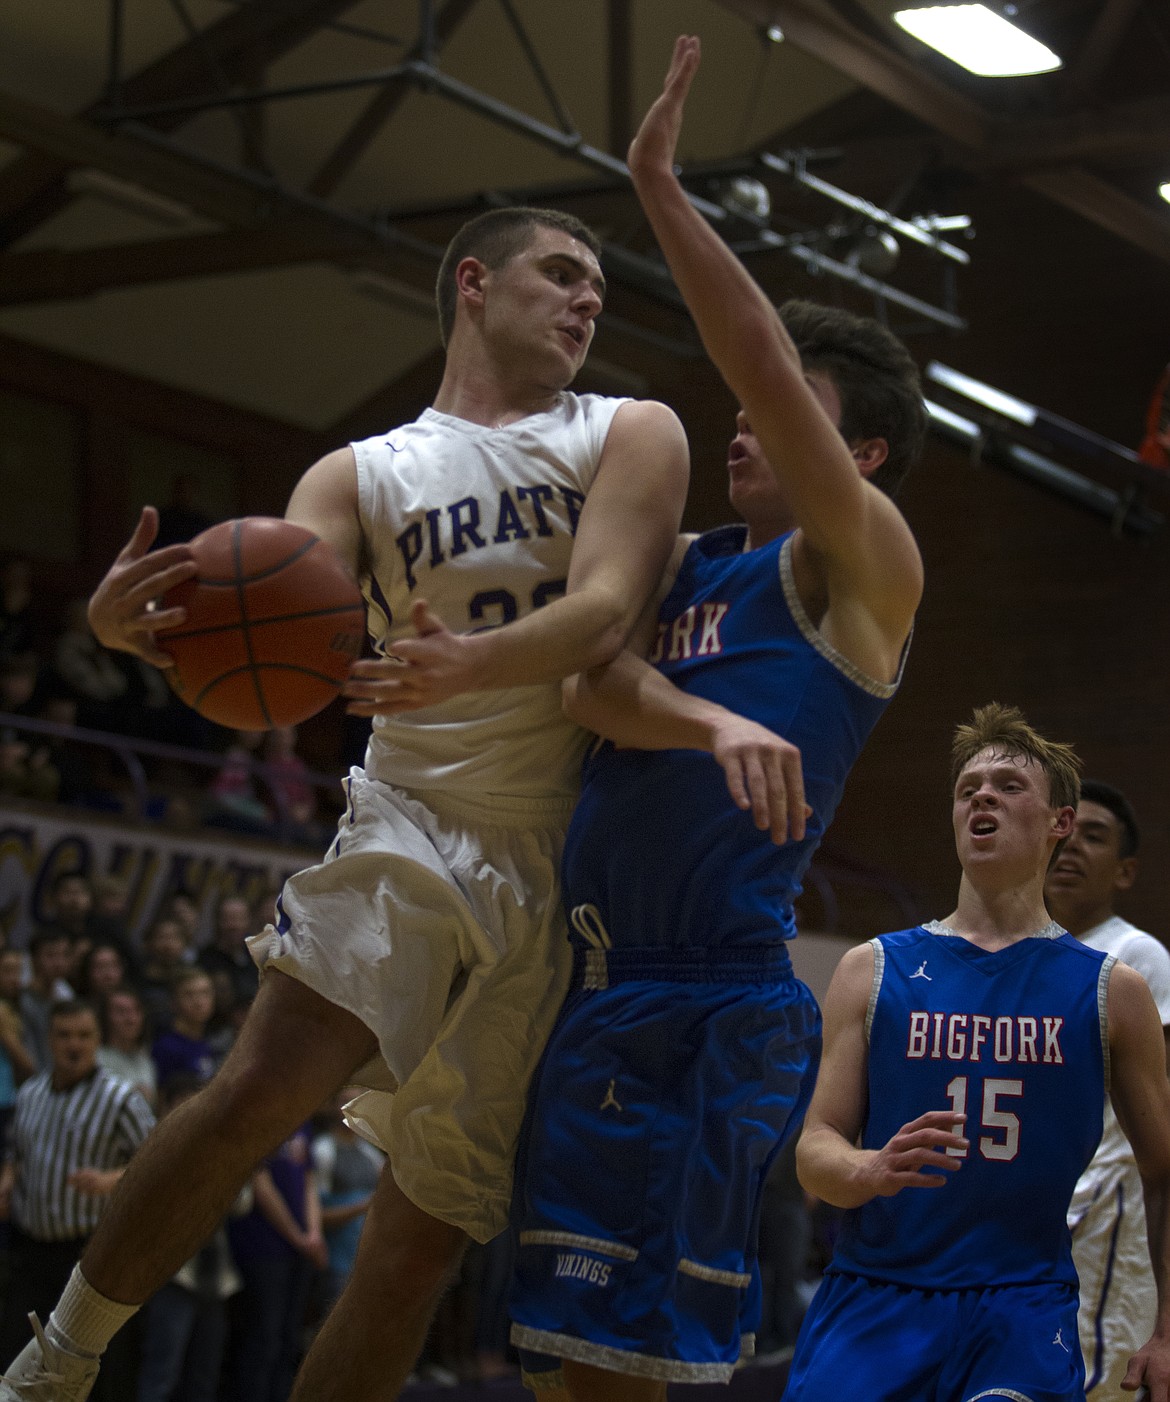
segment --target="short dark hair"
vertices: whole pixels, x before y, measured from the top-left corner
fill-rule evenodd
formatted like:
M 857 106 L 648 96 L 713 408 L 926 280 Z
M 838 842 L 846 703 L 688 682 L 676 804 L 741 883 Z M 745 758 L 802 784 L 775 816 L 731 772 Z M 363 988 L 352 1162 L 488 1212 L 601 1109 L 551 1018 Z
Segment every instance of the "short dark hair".
M 68 998 L 54 1001 L 49 1010 L 49 1018 L 50 1024 L 57 1019 L 82 1015 L 87 1015 L 92 1017 L 100 1033 L 101 1020 L 97 1009 L 93 1003 L 88 1000 L 80 998 Z
M 1119 855 L 1123 860 L 1136 854 L 1140 845 L 1141 835 L 1135 812 L 1130 802 L 1120 790 L 1102 781 L 1087 779 L 1081 783 L 1080 799 L 1095 803 L 1111 812 L 1116 819 L 1120 828 Z
M 454 272 L 463 258 L 474 257 L 491 270 L 498 270 L 529 246 L 537 228 L 543 227 L 559 230 L 584 243 L 599 260 L 601 249 L 600 241 L 590 228 L 574 216 L 561 211 L 527 206 L 516 206 L 487 212 L 465 223 L 448 244 L 437 276 L 436 295 L 442 344 L 446 346 L 454 326 L 458 295 Z
M 143 1027 L 139 1042 L 139 1046 L 148 1046 L 153 1039 L 153 1024 L 150 1012 L 139 989 L 130 983 L 124 983 L 109 991 L 102 999 L 99 1006 L 99 1022 L 103 1043 L 109 1040 L 110 1030 L 109 1006 L 114 997 L 128 997 L 134 1000 L 143 1016 Z
M 30 958 L 35 958 L 40 951 L 47 945 L 63 941 L 71 945 L 72 937 L 66 930 L 54 925 L 47 925 L 40 928 L 31 936 L 28 947 Z
M 886 327 L 873 318 L 858 315 L 843 309 L 801 300 L 790 300 L 779 307 L 779 314 L 798 351 L 805 370 L 823 370 L 831 376 L 843 403 L 840 430 L 847 443 L 879 437 L 888 442 L 888 457 L 868 480 L 892 497 L 921 454 L 927 429 L 927 418 L 918 369 L 904 344 Z

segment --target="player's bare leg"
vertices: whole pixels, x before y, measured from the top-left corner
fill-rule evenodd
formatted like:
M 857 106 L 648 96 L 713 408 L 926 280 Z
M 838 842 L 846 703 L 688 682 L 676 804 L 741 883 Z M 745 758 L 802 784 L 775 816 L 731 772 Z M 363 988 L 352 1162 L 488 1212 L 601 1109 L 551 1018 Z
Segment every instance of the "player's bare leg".
M 0 1382 L 0 1398 L 86 1398 L 96 1372 L 96 1361 L 119 1326 L 197 1250 L 219 1224 L 259 1160 L 279 1144 L 375 1052 L 375 1037 L 361 1022 L 290 977 L 274 972 L 265 978 L 253 1008 L 223 1068 L 205 1090 L 167 1117 L 141 1148 L 117 1188 L 72 1280 L 44 1330 L 25 1348 Z M 60 1385 L 62 1371 L 68 1374 L 68 1386 Z
M 290 1402 L 393 1402 L 422 1349 L 430 1319 L 462 1256 L 468 1238 L 462 1230 L 426 1214 L 404 1195 L 387 1167 L 382 1174 L 366 1218 L 353 1271 L 342 1295 L 318 1334 L 299 1372 Z
M 572 1402 L 667 1402 L 667 1383 L 661 1380 L 636 1377 L 566 1359 L 561 1363 L 567 1393 Z

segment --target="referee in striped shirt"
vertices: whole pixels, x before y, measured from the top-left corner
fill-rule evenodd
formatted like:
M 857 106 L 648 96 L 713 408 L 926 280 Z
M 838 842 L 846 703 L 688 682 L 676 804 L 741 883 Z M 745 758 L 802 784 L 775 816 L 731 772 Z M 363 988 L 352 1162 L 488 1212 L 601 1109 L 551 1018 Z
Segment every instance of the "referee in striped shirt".
M 31 1336 L 28 1314 L 33 1311 L 46 1321 L 101 1214 L 105 1202 L 129 1160 L 155 1124 L 153 1114 L 139 1090 L 98 1066 L 99 1026 L 96 1010 L 87 1002 L 72 999 L 52 1005 L 49 1027 L 50 1068 L 25 1082 L 18 1091 L 0 1183 L 0 1213 L 11 1221 L 11 1269 L 0 1328 L 0 1357 L 12 1357 Z

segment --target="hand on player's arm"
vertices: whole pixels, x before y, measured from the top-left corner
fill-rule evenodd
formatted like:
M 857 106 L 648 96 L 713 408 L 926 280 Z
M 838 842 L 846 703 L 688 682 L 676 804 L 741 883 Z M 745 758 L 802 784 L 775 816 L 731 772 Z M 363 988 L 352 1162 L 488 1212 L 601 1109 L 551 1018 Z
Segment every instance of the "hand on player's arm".
M 1121 1127 L 1133 1150 L 1142 1180 L 1150 1254 L 1158 1300 L 1155 1333 L 1130 1361 L 1122 1387 L 1130 1392 L 1143 1384 L 1149 1388 L 1151 1402 L 1170 1402 L 1170 1083 L 1167 1078 L 1161 1018 L 1143 977 L 1119 962 L 1111 970 L 1108 997 L 1111 1098 Z
M 578 521 L 565 595 L 511 623 L 472 634 L 453 633 L 418 599 L 411 613 L 417 636 L 394 642 L 390 658 L 356 663 L 345 691 L 353 714 L 372 715 L 419 709 L 463 692 L 550 682 L 609 660 L 618 654 L 661 576 L 676 539 L 686 493 L 689 461 L 685 434 L 674 412 L 651 400 L 626 403 L 615 414 L 597 472 Z
M 885 454 L 883 439 L 849 446 L 808 384 L 800 357 L 773 305 L 717 231 L 692 205 L 672 169 L 685 102 L 699 63 L 699 40 L 684 35 L 678 39 L 662 94 L 650 108 L 630 148 L 628 160 L 635 189 L 710 356 L 740 404 L 782 488 L 790 510 L 827 574 L 830 595 L 852 594 L 869 612 L 886 645 L 880 651 L 897 661 L 922 591 L 921 563 L 911 532 L 893 502 L 864 479 L 857 462 Z M 863 655 L 871 654 L 874 642 L 867 637 Z M 848 620 L 851 635 L 859 626 L 856 618 Z
M 865 944 L 847 951 L 835 972 L 824 1002 L 824 1050 L 814 1093 L 797 1150 L 797 1171 L 802 1186 L 820 1199 L 842 1208 L 855 1208 L 879 1196 L 891 1196 L 909 1187 L 941 1187 L 963 1161 L 945 1153 L 946 1148 L 966 1149 L 967 1142 L 958 1131 L 965 1118 L 950 1111 L 930 1111 L 901 1127 L 880 1150 L 864 1150 L 857 1145 L 868 1111 L 868 1046 L 865 1023 L 874 974 L 873 949 Z
M 695 749 L 709 752 L 723 769 L 730 794 L 738 807 L 751 812 L 757 828 L 770 831 L 774 843 L 803 839 L 807 815 L 799 750 L 777 734 L 719 705 L 680 690 L 652 665 L 627 650 L 608 664 L 565 680 L 565 710 L 574 721 L 620 746 L 652 750 Z
M 156 603 L 170 589 L 195 575 L 196 567 L 188 545 L 178 544 L 150 553 L 150 547 L 158 533 L 158 514 L 154 507 L 146 506 L 133 533 L 92 596 L 88 608 L 89 623 L 99 641 L 108 648 L 134 653 L 161 669 L 173 665 L 172 659 L 158 647 L 155 634 L 181 624 L 186 616 L 183 608 L 157 608 Z

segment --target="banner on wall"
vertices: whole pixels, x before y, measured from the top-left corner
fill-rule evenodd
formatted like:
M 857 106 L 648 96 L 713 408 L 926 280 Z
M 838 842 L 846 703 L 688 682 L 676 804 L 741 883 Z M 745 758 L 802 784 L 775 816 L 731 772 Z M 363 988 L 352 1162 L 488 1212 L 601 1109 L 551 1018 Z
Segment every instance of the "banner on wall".
M 315 860 L 313 855 L 239 838 L 209 836 L 205 830 L 191 834 L 137 827 L 70 812 L 52 816 L 9 808 L 0 812 L 0 928 L 11 947 L 24 948 L 35 927 L 49 918 L 47 900 L 54 879 L 64 872 L 80 872 L 92 880 L 111 875 L 127 883 L 129 890 L 128 931 L 138 939 L 163 901 L 180 890 L 191 896 L 199 906 L 198 943 L 210 938 L 215 907 L 222 896 L 241 895 L 251 904 L 271 895 L 273 900 L 287 876 Z

